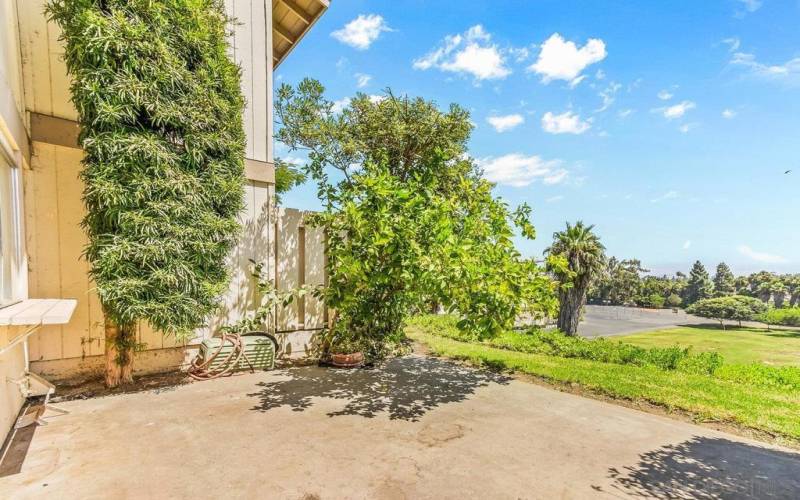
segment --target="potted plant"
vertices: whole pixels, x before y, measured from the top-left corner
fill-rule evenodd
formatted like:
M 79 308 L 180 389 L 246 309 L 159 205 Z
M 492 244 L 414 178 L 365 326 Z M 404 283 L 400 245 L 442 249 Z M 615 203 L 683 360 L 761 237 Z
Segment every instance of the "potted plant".
M 365 360 L 363 339 L 353 332 L 334 327 L 332 334 L 329 339 L 329 345 L 328 350 L 331 364 L 336 367 L 347 368 L 359 367 L 363 365 Z

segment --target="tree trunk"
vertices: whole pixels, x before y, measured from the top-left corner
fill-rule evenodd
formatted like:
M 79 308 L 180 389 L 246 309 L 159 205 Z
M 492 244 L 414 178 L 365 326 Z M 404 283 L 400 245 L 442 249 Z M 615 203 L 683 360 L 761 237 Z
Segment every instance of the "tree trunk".
M 557 326 L 565 335 L 576 336 L 582 309 L 585 302 L 586 294 L 585 288 L 580 290 L 576 287 L 560 291 L 560 305 Z
M 118 325 L 106 316 L 105 325 L 105 382 L 108 388 L 113 388 L 133 382 L 132 372 L 135 341 L 135 330 L 134 325 Z

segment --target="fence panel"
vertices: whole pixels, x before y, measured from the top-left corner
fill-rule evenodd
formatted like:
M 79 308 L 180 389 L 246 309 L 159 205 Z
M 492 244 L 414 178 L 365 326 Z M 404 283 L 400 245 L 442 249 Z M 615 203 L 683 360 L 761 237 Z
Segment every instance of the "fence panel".
M 314 286 L 325 283 L 325 246 L 323 230 L 305 225 L 305 217 L 311 213 L 289 208 L 279 208 L 277 212 L 275 234 L 275 262 L 277 289 L 284 291 L 291 290 L 304 285 Z M 306 296 L 278 312 L 277 323 L 277 331 L 307 330 L 323 328 L 325 319 L 325 307 L 317 298 Z

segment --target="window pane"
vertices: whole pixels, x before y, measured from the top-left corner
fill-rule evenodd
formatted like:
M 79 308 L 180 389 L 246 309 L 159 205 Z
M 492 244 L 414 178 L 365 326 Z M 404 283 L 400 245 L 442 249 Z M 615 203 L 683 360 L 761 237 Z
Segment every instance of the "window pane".
M 15 238 L 13 224 L 13 200 L 11 184 L 12 176 L 11 168 L 4 156 L 0 154 L 0 307 L 12 301 L 12 277 L 14 254 Z

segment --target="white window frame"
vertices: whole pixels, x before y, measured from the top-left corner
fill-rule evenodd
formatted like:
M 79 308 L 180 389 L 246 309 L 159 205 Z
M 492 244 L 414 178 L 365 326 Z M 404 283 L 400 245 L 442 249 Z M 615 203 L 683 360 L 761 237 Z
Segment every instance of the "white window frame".
M 26 298 L 26 273 L 22 217 L 22 197 L 21 154 L 13 148 L 0 129 L 0 161 L 7 164 L 10 175 L 8 181 L 10 185 L 10 200 L 0 200 L 3 205 L 2 210 L 10 210 L 10 244 L 2 240 L 4 235 L 8 234 L 6 228 L 0 228 L 0 245 L 12 251 L 8 252 L 3 251 L 0 266 L 11 271 L 8 283 L 0 282 L 0 287 L 8 286 L 9 290 L 0 290 L 0 307 L 4 307 Z M 1 173 L 6 176 L 6 171 Z

